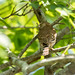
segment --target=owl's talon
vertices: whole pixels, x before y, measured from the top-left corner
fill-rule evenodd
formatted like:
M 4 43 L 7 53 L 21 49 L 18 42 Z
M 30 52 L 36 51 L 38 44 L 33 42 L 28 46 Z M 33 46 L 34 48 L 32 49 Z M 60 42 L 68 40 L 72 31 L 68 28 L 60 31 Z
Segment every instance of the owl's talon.
M 43 51 L 43 56 L 45 56 L 49 54 L 49 48 L 47 47 L 45 47 Z

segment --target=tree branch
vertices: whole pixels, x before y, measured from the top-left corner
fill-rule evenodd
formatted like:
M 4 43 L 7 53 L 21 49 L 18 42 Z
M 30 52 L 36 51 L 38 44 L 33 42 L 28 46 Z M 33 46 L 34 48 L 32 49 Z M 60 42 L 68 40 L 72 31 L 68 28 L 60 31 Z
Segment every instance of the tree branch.
M 0 17 L 0 21 L 2 21 L 9 29 L 10 27 L 11 26 L 7 23 L 1 18 Z
M 21 58 L 21 60 L 26 61 L 29 63 L 30 61 L 34 61 L 32 60 L 39 57 L 42 55 L 42 49 L 41 51 L 39 50 L 37 51 L 33 54 L 24 58 Z M 50 53 L 59 52 L 64 51 L 68 46 L 68 45 L 63 47 L 52 49 L 54 50 L 50 50 Z M 71 45 L 70 49 L 71 48 L 75 48 L 75 43 L 69 45 Z
M 32 43 L 36 40 L 37 36 L 37 34 L 25 47 L 20 53 L 18 56 L 19 57 L 21 57 L 23 54 Z
M 38 51 L 31 55 L 24 58 L 21 58 L 21 60 L 25 61 L 29 64 L 33 62 L 38 59 L 40 59 L 41 55 L 42 55 L 42 51 L 38 50 Z M 50 51 L 50 53 L 53 52 L 59 52 L 64 50 L 68 47 L 66 46 L 63 47 L 54 49 Z M 75 44 L 71 44 L 71 48 L 75 48 Z M 20 68 L 15 72 L 15 73 L 21 70 L 20 69 Z M 1 66 L 0 69 L 4 69 L 5 67 L 2 68 Z M 12 71 L 10 70 L 9 70 L 10 72 Z M 8 72 L 7 70 L 6 72 Z M 7 66 L 6 65 L 6 67 L 7 67 Z M 9 75 L 9 74 L 8 73 L 8 75 Z
M 58 19 L 54 21 L 51 25 L 54 26 L 54 25 L 59 23 L 59 20 L 60 22 L 63 18 L 64 17 L 59 17 Z
M 69 27 L 66 27 L 63 29 L 59 32 L 58 31 L 57 38 L 56 43 L 57 43 L 61 40 L 63 36 L 67 34 L 70 30 Z
M 53 49 L 51 52 L 60 52 L 65 50 L 69 45 L 63 47 Z M 75 43 L 71 44 L 70 43 L 71 47 L 69 48 L 75 48 Z
M 75 73 L 75 62 L 70 62 L 68 66 L 65 68 L 61 70 L 57 73 L 55 74 L 58 75 L 63 75 L 61 74 L 66 75 L 74 75 Z
M 61 56 L 49 58 L 45 59 L 41 61 L 28 66 L 27 69 L 27 74 L 28 74 L 33 71 L 43 66 L 50 65 L 51 65 L 56 62 L 62 62 L 60 63 L 65 62 L 75 62 L 75 55 L 67 55 L 65 56 Z
M 32 28 L 39 28 L 37 27 L 28 27 L 22 26 L 14 27 L 10 27 L 10 28 L 6 26 L 2 26 L 4 27 L 0 27 L 0 29 L 12 29 L 23 28 L 27 28 L 25 29 Z
M 7 67 L 12 65 L 10 64 L 12 63 L 8 62 L 7 63 L 0 65 L 0 70 L 7 68 Z
M 11 14 L 6 17 L 2 18 L 5 19 L 6 19 L 10 17 L 11 16 L 16 15 L 20 16 L 24 16 L 32 11 L 33 10 L 29 10 L 29 11 L 25 13 L 24 12 L 20 15 L 16 13 L 18 12 L 22 9 L 25 8 L 24 11 L 29 7 L 27 6 L 28 4 L 27 2 L 26 4 L 17 10 L 18 11 L 13 12 L 14 8 L 13 9 Z
M 21 59 L 25 61 L 25 60 L 29 60 L 26 62 L 31 63 L 36 60 L 39 59 L 42 54 L 42 50 L 41 53 L 39 49 L 38 51 L 33 54 L 33 55 L 23 58 Z M 58 43 L 61 39 L 60 38 L 64 36 L 65 34 L 64 33 L 68 34 L 67 33 L 69 32 L 69 28 L 67 27 L 65 28 L 61 31 L 59 32 L 57 37 L 57 41 Z M 54 49 L 49 52 L 59 52 L 64 50 L 68 47 L 66 46 L 63 47 Z M 11 65 L 12 64 L 7 64 L 10 62 L 3 64 L 6 65 L 4 64 L 8 65 L 3 67 L 4 68 L 0 67 L 0 70 L 6 68 L 6 67 Z M 75 45 L 73 43 L 71 47 L 71 48 L 75 48 Z M 26 47 L 25 50 L 27 49 Z M 66 29 L 67 29 L 67 30 L 66 31 Z M 62 35 L 63 33 L 63 36 Z M 2 66 L 2 65 L 1 64 L 1 66 Z
M 43 67 L 41 66 L 52 65 L 58 62 L 59 62 L 63 63 L 74 62 L 75 64 L 75 54 L 71 54 L 73 55 L 60 56 L 49 58 L 43 60 L 36 63 L 32 64 L 27 67 L 24 67 L 25 71 L 26 69 L 27 74 L 28 74 L 33 71 L 37 69 L 38 68 Z M 12 72 L 11 69 L 9 70 L 4 72 L 0 74 L 1 75 L 10 75 L 10 72 Z M 17 71 L 21 70 L 20 69 L 20 68 L 17 69 L 16 67 Z M 16 64 L 17 64 L 17 63 L 16 62 Z M 65 65 L 66 64 L 64 64 L 64 65 Z M 14 70 L 13 69 L 13 71 L 14 71 Z M 7 73 L 9 74 L 6 74 Z M 14 74 L 15 74 L 15 73 L 14 72 Z
M 36 10 L 34 7 L 32 7 L 35 14 L 37 18 L 40 23 L 46 21 L 45 15 L 44 14 L 42 10 L 40 10 L 40 6 L 41 7 L 40 5 Z M 34 1 L 38 1 L 36 0 L 31 0 L 32 4 Z
M 13 67 L 15 68 L 12 68 L 1 73 L 0 74 L 1 75 L 11 75 L 12 73 L 12 75 L 16 74 L 16 73 L 21 71 L 22 70 L 18 67 Z

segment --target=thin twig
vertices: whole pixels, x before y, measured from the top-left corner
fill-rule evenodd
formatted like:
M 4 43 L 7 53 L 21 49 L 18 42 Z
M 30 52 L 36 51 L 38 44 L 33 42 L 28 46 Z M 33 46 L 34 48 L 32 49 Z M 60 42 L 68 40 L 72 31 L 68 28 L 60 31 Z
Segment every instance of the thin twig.
M 10 27 L 10 30 L 11 29 L 22 28 L 27 28 L 25 29 L 34 28 L 39 28 L 37 27 L 27 27 L 23 26 L 20 26 L 16 27 Z M 1 26 L 3 27 L 0 27 L 0 29 L 9 29 L 9 27 L 5 26 Z
M 0 20 L 1 21 L 9 28 L 10 28 L 10 25 L 5 22 L 1 17 Z
M 11 14 L 14 14 L 18 12 L 26 6 L 29 4 L 27 3 L 19 9 L 13 13 Z
M 24 14 L 13 14 L 19 16 L 24 16 L 34 10 L 30 9 L 29 11 Z
M 2 18 L 4 19 L 8 18 L 13 15 L 14 15 L 26 6 L 29 4 L 27 3 L 19 9 L 13 13 L 12 13 L 6 17 Z
M 16 4 L 13 8 L 12 12 L 10 13 L 13 13 L 16 6 Z
M 62 55 L 63 57 L 65 54 L 71 46 L 72 45 L 68 45 L 66 49 L 64 51 Z
M 27 5 L 24 9 L 22 14 L 24 14 L 25 10 L 29 7 Z
M 54 26 L 55 24 L 59 24 L 59 20 L 60 22 L 63 18 L 64 17 L 59 17 L 58 19 L 54 21 L 51 25 Z
M 69 45 L 62 47 L 53 49 L 51 52 L 60 52 L 65 50 Z M 71 43 L 73 44 L 70 44 L 70 48 L 75 48 L 75 43 Z

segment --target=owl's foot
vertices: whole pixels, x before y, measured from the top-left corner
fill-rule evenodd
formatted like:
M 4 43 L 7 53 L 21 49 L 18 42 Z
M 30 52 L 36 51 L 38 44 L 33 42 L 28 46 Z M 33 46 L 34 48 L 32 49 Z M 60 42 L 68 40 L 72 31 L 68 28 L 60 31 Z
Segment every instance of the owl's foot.
M 56 53 L 54 53 L 58 56 L 60 56 Z M 53 48 L 52 48 L 49 50 L 53 50 Z
M 43 56 L 45 56 L 49 54 L 49 48 L 47 47 L 45 47 L 43 51 Z

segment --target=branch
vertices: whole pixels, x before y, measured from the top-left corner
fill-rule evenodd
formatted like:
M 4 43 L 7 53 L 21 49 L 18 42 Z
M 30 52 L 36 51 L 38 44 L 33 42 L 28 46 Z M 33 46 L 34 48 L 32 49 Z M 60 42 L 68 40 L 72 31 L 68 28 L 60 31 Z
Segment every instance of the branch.
M 20 14 L 13 14 L 19 16 L 24 16 L 31 12 L 32 11 L 34 10 L 30 9 L 28 12 Z
M 22 26 L 14 27 L 10 27 L 10 28 L 6 26 L 2 26 L 4 27 L 0 27 L 0 29 L 11 29 L 22 28 L 27 28 L 25 29 L 32 28 L 39 28 L 37 27 L 28 27 Z
M 33 63 L 35 59 L 36 60 L 41 57 L 42 53 L 42 50 L 39 50 L 37 51 L 33 54 L 29 56 L 22 58 L 21 59 L 21 60 L 26 61 L 27 61 L 28 64 L 32 63 L 32 61 Z M 68 45 L 60 48 L 58 48 L 51 50 L 50 49 L 50 54 L 56 52 L 60 52 L 65 50 L 68 46 Z M 71 45 L 70 49 L 71 48 L 75 48 L 75 43 L 69 45 Z
M 42 54 L 42 51 L 38 50 L 38 51 L 31 55 L 24 58 L 21 58 L 21 60 L 25 61 L 29 64 L 37 60 L 38 58 L 39 60 Z M 63 47 L 54 49 L 50 51 L 50 53 L 53 52 L 59 52 L 64 50 L 68 47 L 66 46 Z M 71 44 L 71 48 L 75 48 L 75 44 Z M 14 70 L 17 71 L 13 73 L 15 73 L 19 71 L 20 71 L 20 67 L 18 70 Z M 11 72 L 12 72 L 12 70 L 8 70 Z M 5 68 L 4 66 L 3 69 Z M 1 67 L 0 69 L 2 69 Z M 8 72 L 7 70 L 6 72 Z M 9 73 L 8 75 L 10 75 Z M 7 66 L 6 65 L 6 67 L 7 67 Z M 5 73 L 5 75 L 6 75 L 6 74 Z
M 54 25 L 59 23 L 59 21 L 60 21 L 64 18 L 60 17 L 58 19 L 54 21 L 51 25 L 54 26 Z
M 14 14 L 18 12 L 25 7 L 26 7 L 25 10 L 27 7 L 28 3 L 27 3 L 19 9 L 13 13 L 11 14 Z
M 66 27 L 63 29 L 59 32 L 58 31 L 57 38 L 56 43 L 57 43 L 61 40 L 63 36 L 67 34 L 70 30 L 69 27 Z
M 28 73 L 26 74 L 28 74 L 33 71 L 37 69 L 38 68 L 42 67 L 43 66 L 49 65 L 53 65 L 53 64 L 58 62 L 65 63 L 71 62 L 75 62 L 75 54 L 72 55 L 60 56 L 49 58 L 43 60 L 36 63 L 32 64 L 27 67 L 25 67 L 23 68 L 27 71 L 24 71 Z M 13 73 L 11 72 L 15 70 L 10 70 L 12 69 L 9 70 L 4 72 L 0 74 L 1 75 L 10 75 L 10 73 Z M 16 68 L 19 73 L 20 69 L 21 68 Z M 15 71 L 14 75 L 16 73 Z M 9 74 L 4 74 L 7 73 Z M 16 62 L 16 64 L 17 64 L 17 63 Z
M 27 61 L 29 64 L 36 60 L 40 58 L 42 54 L 42 50 L 41 53 L 39 49 L 38 51 L 31 55 L 21 59 L 25 61 L 25 60 L 29 60 Z M 69 32 L 69 28 L 67 27 L 65 28 L 61 31 L 59 32 L 57 37 L 57 41 L 58 43 L 61 39 L 59 38 L 63 37 L 65 34 L 63 33 L 65 33 Z M 64 50 L 68 47 L 67 46 L 63 46 L 65 47 L 57 48 L 49 51 L 52 52 L 59 52 Z M 12 65 L 10 64 L 5 67 L 6 66 L 2 67 L 4 68 L 0 67 L 0 70 L 6 68 L 6 67 Z M 74 44 L 70 44 L 72 45 L 71 48 L 75 48 L 75 45 Z M 25 51 L 27 48 L 26 46 Z M 62 37 L 62 32 L 63 34 L 63 35 Z M 67 29 L 67 30 L 66 31 L 66 29 Z M 9 62 L 8 61 L 8 63 L 9 63 Z M 7 64 L 7 63 L 6 62 L 6 64 Z M 5 65 L 5 64 L 4 63 L 4 65 Z M 1 66 L 2 66 L 2 65 L 1 64 Z
M 15 68 L 12 68 L 8 70 L 1 73 L 0 74 L 1 75 L 11 75 L 12 73 L 12 75 L 16 74 L 16 73 L 21 71 L 22 70 L 18 67 L 13 67 Z
M 11 62 L 6 62 L 8 63 L 5 63 L 1 65 L 0 66 L 0 70 L 7 68 L 9 66 L 11 66 Z
M 51 65 L 51 71 L 52 69 L 54 74 L 58 69 L 64 69 L 64 67 L 67 63 L 68 65 L 68 62 L 62 62 L 64 63 L 60 62 L 56 62 L 55 64 Z
M 10 61 L 11 61 L 12 65 L 19 66 L 17 67 L 21 68 L 22 72 L 25 73 L 25 69 L 23 68 L 26 68 L 28 65 L 26 62 L 19 59 L 8 49 L 7 49 Z
M 41 5 L 36 9 L 33 7 L 32 7 L 35 14 L 37 18 L 40 23 L 46 21 L 45 15 L 44 14 L 42 10 L 40 10 L 40 9 L 42 5 Z M 31 2 L 38 1 L 36 0 L 31 0 Z
M 69 45 L 63 47 L 57 48 L 56 48 L 49 52 L 60 52 L 65 50 Z M 69 48 L 75 48 L 75 43 L 71 44 L 70 43 L 71 47 Z
M 42 55 L 42 51 L 39 50 L 37 51 L 33 54 L 29 56 L 22 58 L 21 59 L 21 60 L 25 61 L 29 64 L 39 59 L 40 59 L 41 55 Z M 59 52 L 64 51 L 68 46 L 69 45 L 62 47 L 61 48 L 57 48 L 49 51 L 51 52 L 49 53 Z M 0 70 L 5 68 L 11 65 L 11 63 L 10 62 L 0 65 Z M 72 46 L 69 48 L 75 48 L 75 44 L 69 44 Z
M 14 65 L 18 66 L 24 74 L 26 71 L 25 70 L 27 66 L 28 68 L 28 64 L 26 62 L 14 57 L 11 57 L 12 63 Z
M 24 58 L 21 58 L 21 60 L 26 61 L 29 63 L 31 61 L 35 58 L 37 58 L 41 56 L 42 54 L 42 50 L 39 50 L 37 51 L 33 54 Z M 52 49 L 54 50 L 50 50 L 50 53 L 59 52 L 64 51 L 68 46 L 68 45 L 63 47 Z M 69 45 L 71 45 L 70 49 L 71 48 L 75 48 L 75 43 Z
M 75 55 L 68 55 L 66 56 L 61 56 L 49 58 L 45 59 L 41 61 L 28 66 L 27 68 L 27 72 L 26 70 L 27 74 L 28 74 L 33 71 L 43 66 L 50 65 L 51 65 L 56 62 L 62 62 L 60 63 L 65 62 L 75 62 Z
M 29 4 L 27 3 L 16 11 L 17 11 L 13 12 L 14 8 L 13 8 L 12 13 L 6 17 L 5 17 L 3 19 L 6 19 L 9 18 L 10 16 L 12 16 L 12 15 L 25 16 L 26 14 L 30 13 L 32 10 L 29 10 L 28 12 L 25 13 L 23 12 L 22 15 L 17 14 L 17 12 L 19 12 L 21 9 L 25 8 L 24 11 L 29 7 L 27 5 Z M 25 7 L 26 7 L 26 8 Z
M 37 34 L 25 47 L 20 53 L 18 56 L 19 57 L 21 57 L 23 54 L 32 43 L 37 39 Z
M 20 53 L 18 56 L 19 57 L 21 57 L 23 54 L 32 43 L 36 40 L 37 36 L 37 34 L 25 47 Z M 0 66 L 0 70 L 5 68 L 11 65 L 13 65 L 9 62 L 1 65 Z M 28 61 L 28 63 L 29 63 L 33 61 L 35 61 L 36 57 L 34 60 L 33 58 L 30 62 Z M 25 59 L 26 60 L 28 60 L 28 58 L 27 56 Z M 38 56 L 37 58 L 39 58 Z M 29 56 L 29 58 L 30 58 L 30 57 Z
M 5 22 L 1 17 L 0 20 L 1 21 L 9 28 L 10 28 L 10 25 Z
M 70 62 L 68 66 L 65 68 L 61 70 L 57 73 L 55 74 L 58 75 L 63 75 L 61 74 L 66 75 L 74 75 L 75 73 L 75 62 Z
M 42 51 L 40 49 L 33 54 L 29 56 L 22 58 L 20 59 L 24 61 L 25 61 L 29 64 L 33 62 L 39 58 L 40 60 L 42 53 Z
M 38 51 L 31 55 L 20 59 L 20 60 L 25 61 L 29 64 L 39 59 L 40 59 L 40 57 L 42 53 L 41 53 L 39 49 Z M 1 65 L 0 66 L 0 70 L 7 68 L 7 67 L 12 65 L 12 63 L 10 62 L 6 62 L 8 63 L 5 63 Z

